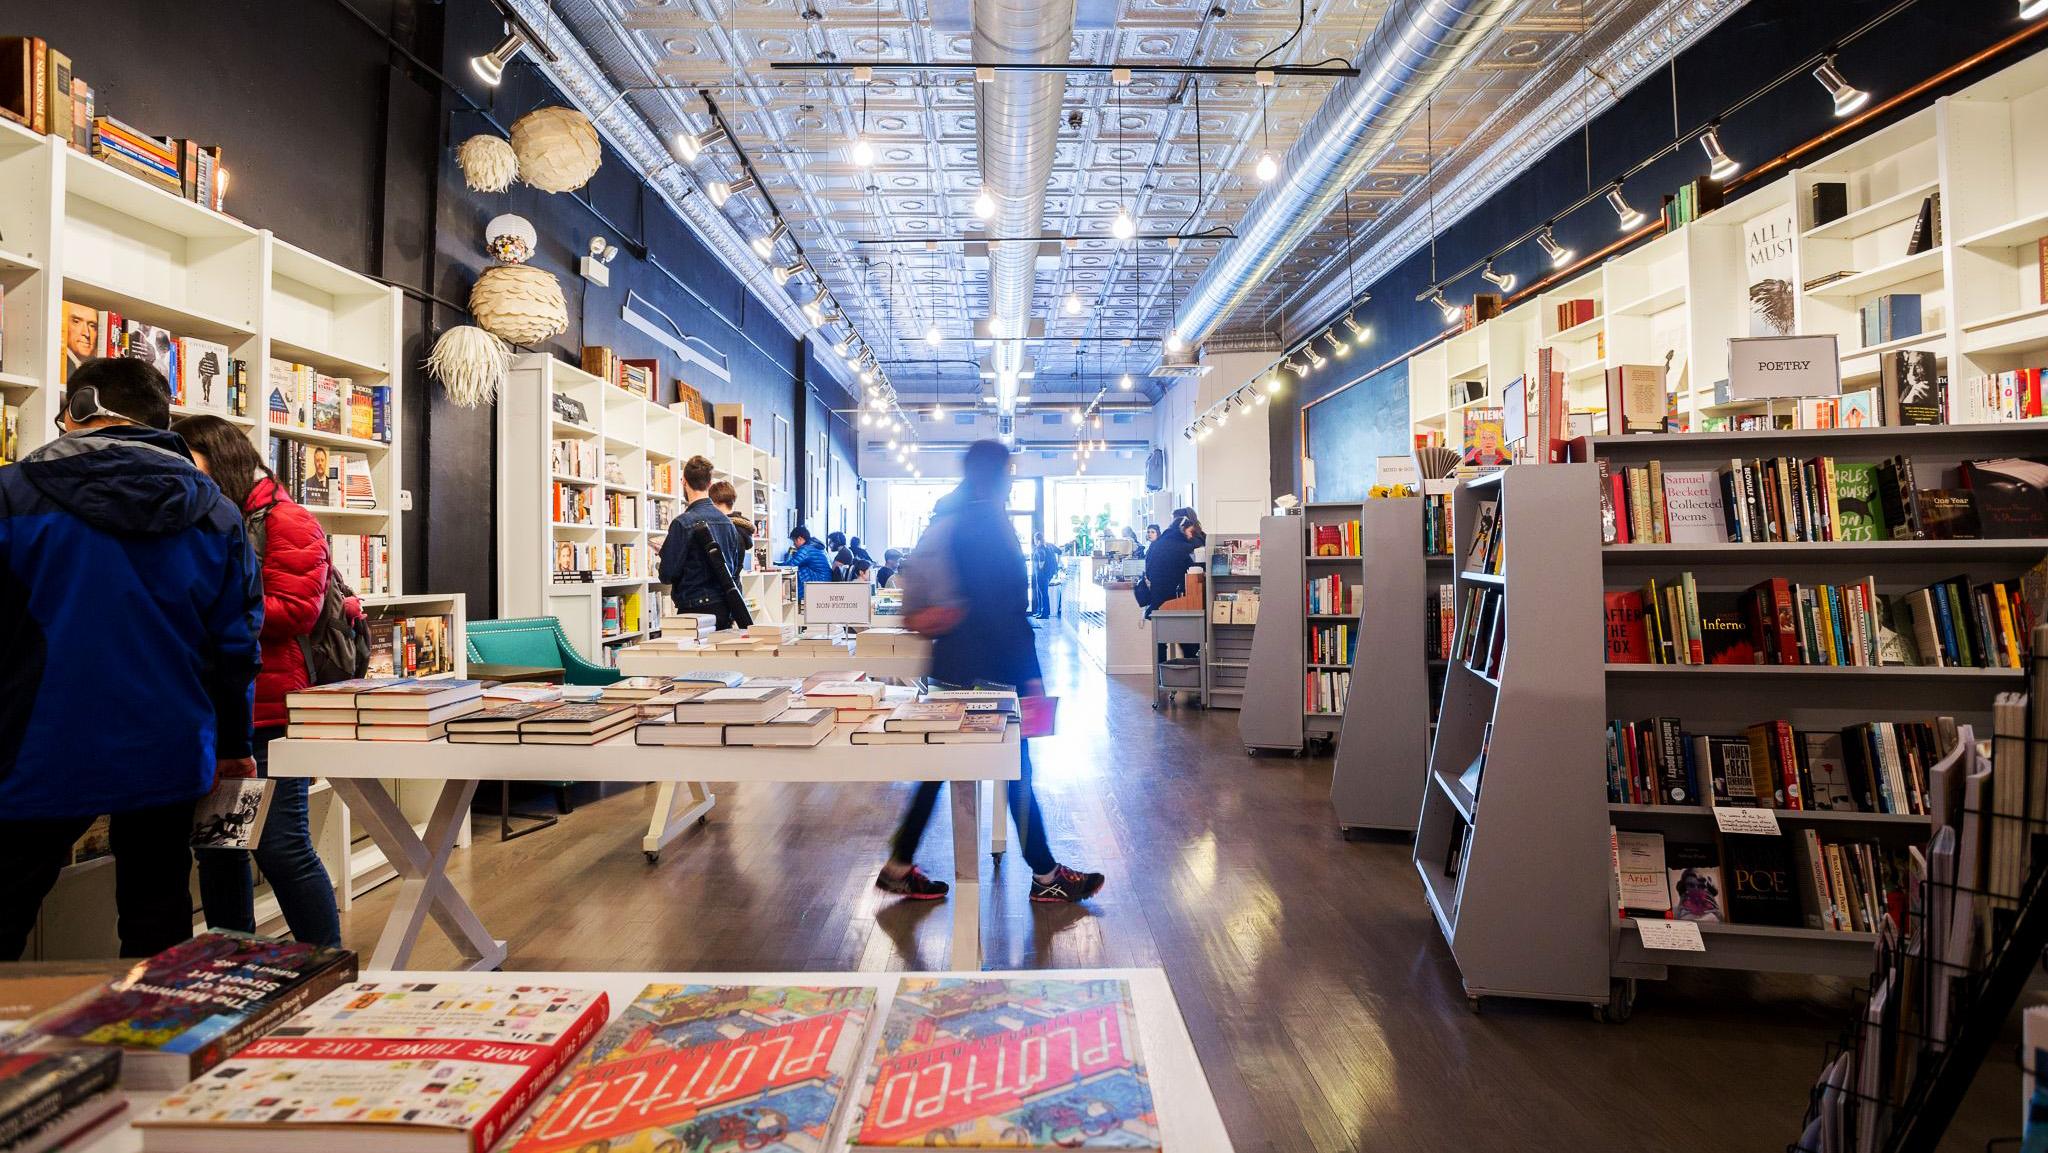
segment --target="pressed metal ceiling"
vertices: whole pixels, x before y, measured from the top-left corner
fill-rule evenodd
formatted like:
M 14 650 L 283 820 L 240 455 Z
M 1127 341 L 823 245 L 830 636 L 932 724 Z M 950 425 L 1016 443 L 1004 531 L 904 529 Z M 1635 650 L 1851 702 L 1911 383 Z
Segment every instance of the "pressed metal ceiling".
M 971 331 L 988 311 L 987 262 L 958 241 L 985 236 L 971 208 L 979 185 L 972 75 L 964 72 L 880 72 L 866 85 L 844 72 L 769 70 L 770 63 L 803 61 L 961 63 L 971 58 L 966 0 L 558 0 L 553 11 L 616 86 L 661 85 L 626 97 L 663 136 L 708 126 L 703 91 L 715 100 L 789 226 L 843 310 L 885 363 L 902 401 L 989 393 Z M 1108 233 L 1119 204 L 1130 209 L 1142 235 L 1233 227 L 1261 188 L 1252 169 L 1262 150 L 1282 157 L 1332 84 L 1287 76 L 1270 91 L 1237 76 L 1186 78 L 1142 74 L 1120 89 L 1103 73 L 1070 73 L 1043 231 L 1075 240 L 1043 249 L 1034 301 L 1047 338 L 1030 349 L 1038 374 L 1023 390 L 1034 398 L 1094 392 L 1128 371 L 1154 397 L 1165 382 L 1148 378 L 1172 310 L 1221 247 L 1218 240 L 1119 244 Z M 1421 122 L 1350 191 L 1354 254 L 1410 231 L 1424 176 L 1496 142 L 1509 130 L 1502 109 L 1530 107 L 1583 84 L 1582 55 L 1670 18 L 1671 0 L 1529 0 L 1434 100 L 1427 139 Z M 1298 18 L 1293 0 L 1079 0 L 1071 60 L 1079 64 L 1186 63 L 1249 65 L 1289 39 Z M 1251 347 L 1293 334 L 1284 310 L 1343 297 L 1344 219 L 1339 211 L 1210 340 Z M 1306 27 L 1272 62 L 1350 61 L 1387 6 L 1385 0 L 1330 0 L 1310 10 Z M 698 182 L 741 175 L 728 145 L 717 145 L 691 169 Z M 766 205 L 743 195 L 724 210 L 748 236 L 766 231 Z M 864 130 L 876 151 L 872 169 L 855 165 L 851 147 Z M 923 337 L 935 325 L 945 339 L 934 348 Z

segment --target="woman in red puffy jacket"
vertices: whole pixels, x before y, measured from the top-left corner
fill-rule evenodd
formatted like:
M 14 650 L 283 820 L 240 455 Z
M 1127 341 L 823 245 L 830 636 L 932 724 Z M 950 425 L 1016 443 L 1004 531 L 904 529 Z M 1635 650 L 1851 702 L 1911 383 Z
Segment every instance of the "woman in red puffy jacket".
M 242 430 L 218 417 L 201 415 L 181 419 L 172 426 L 185 440 L 195 460 L 250 522 L 251 545 L 258 545 L 264 606 L 261 634 L 261 668 L 254 686 L 254 753 L 260 772 L 267 776 L 268 742 L 284 733 L 287 721 L 285 696 L 310 684 L 300 639 L 311 633 L 320 613 L 330 568 L 326 537 L 315 517 L 285 493 Z M 198 850 L 202 902 L 210 927 L 254 932 L 254 894 L 249 855 L 270 884 L 293 936 L 302 942 L 339 947 L 342 941 L 333 885 L 314 848 L 308 821 L 308 778 L 275 779 L 271 807 L 254 854 L 230 850 Z

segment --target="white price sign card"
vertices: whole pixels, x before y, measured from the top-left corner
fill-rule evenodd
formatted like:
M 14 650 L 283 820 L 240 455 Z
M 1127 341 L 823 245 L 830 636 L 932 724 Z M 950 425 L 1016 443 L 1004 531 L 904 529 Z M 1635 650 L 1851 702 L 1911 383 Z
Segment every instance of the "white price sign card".
M 1412 454 L 1382 455 L 1377 458 L 1377 471 L 1378 483 L 1382 485 L 1405 485 L 1419 490 L 1422 484 L 1420 471 Z
M 1713 809 L 1718 830 L 1723 833 L 1762 835 L 1778 835 L 1782 832 L 1773 809 L 1764 808 L 1730 807 L 1717 807 Z
M 1635 922 L 1644 948 L 1676 951 L 1705 952 L 1704 944 L 1698 925 L 1691 921 L 1636 918 Z
M 1839 395 L 1840 388 L 1838 344 L 1834 334 L 1810 336 L 1746 337 L 1728 339 L 1728 373 L 1730 398 L 1736 401 Z
M 810 625 L 829 624 L 847 624 L 866 625 L 871 623 L 873 614 L 872 606 L 873 586 L 865 581 L 835 582 L 811 581 L 806 584 L 803 611 L 805 622 Z

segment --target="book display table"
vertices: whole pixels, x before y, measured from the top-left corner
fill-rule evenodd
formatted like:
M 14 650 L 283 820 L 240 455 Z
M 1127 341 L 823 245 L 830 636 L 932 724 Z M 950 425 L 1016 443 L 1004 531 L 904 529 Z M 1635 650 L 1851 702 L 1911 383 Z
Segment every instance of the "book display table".
M 709 670 L 734 671 L 748 676 L 803 677 L 822 672 L 858 670 L 873 678 L 904 682 L 926 675 L 929 668 L 929 656 L 869 656 L 799 653 L 732 653 L 709 657 L 684 653 L 674 649 L 633 646 L 618 650 L 618 670 L 625 675 L 681 676 Z
M 661 747 L 636 745 L 630 732 L 594 746 L 469 744 L 283 739 L 272 742 L 270 774 L 276 777 L 325 777 L 357 814 L 400 875 L 399 895 L 366 969 L 403 969 L 429 916 L 440 926 L 475 969 L 495 969 L 506 959 L 505 943 L 490 936 L 475 912 L 447 875 L 448 861 L 480 780 L 660 783 L 686 790 L 690 804 L 682 822 L 705 816 L 716 801 L 702 781 L 860 784 L 909 781 L 953 781 L 950 790 L 954 857 L 952 962 L 961 969 L 978 969 L 981 963 L 979 862 L 980 782 L 1007 782 L 1021 775 L 1021 742 L 1015 735 L 1001 744 L 854 745 L 848 723 L 814 747 Z M 386 780 L 440 781 L 441 791 L 423 835 L 416 833 L 384 786 Z
M 1142 1054 L 1146 1063 L 1164 1147 L 1176 1153 L 1232 1153 L 1233 1148 L 1172 989 L 1162 969 L 1080 969 L 1045 972 L 960 972 L 918 975 L 1034 978 L 1050 976 L 1073 980 L 1121 979 L 1129 983 Z M 490 973 L 364 970 L 361 980 L 481 985 L 512 980 L 524 984 L 604 990 L 615 1017 L 649 984 L 735 984 L 869 987 L 875 990 L 874 1022 L 884 1020 L 903 974 L 839 972 L 764 973 L 590 972 L 524 972 L 500 975 Z M 164 1093 L 129 1093 L 129 1114 L 76 1149 L 75 1153 L 137 1153 L 141 1146 L 140 1131 L 129 1127 L 128 1120 L 145 1114 Z M 827 1149 L 844 1150 L 854 1109 L 848 1109 Z M 863 1068 L 849 1082 L 857 1087 L 865 1080 Z

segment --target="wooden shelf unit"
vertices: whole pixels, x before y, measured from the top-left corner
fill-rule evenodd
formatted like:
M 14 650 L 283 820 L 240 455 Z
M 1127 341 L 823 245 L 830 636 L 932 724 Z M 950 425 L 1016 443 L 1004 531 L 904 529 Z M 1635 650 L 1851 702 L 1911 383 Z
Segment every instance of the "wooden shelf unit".
M 739 511 L 755 509 L 756 485 L 771 492 L 780 468 L 769 453 L 548 355 L 536 353 L 515 356 L 498 406 L 498 605 L 503 616 L 549 615 L 561 621 L 566 635 L 588 659 L 611 664 L 617 647 L 659 629 L 660 617 L 672 608 L 658 574 L 659 552 L 668 524 L 683 508 L 682 465 L 694 454 L 710 458 L 715 476 L 735 485 Z M 779 623 L 793 617 L 782 572 L 754 565 L 741 573 L 741 588 L 760 623 Z M 556 472 L 550 453 L 556 440 L 573 440 L 597 446 L 596 476 L 566 478 Z M 590 581 L 555 581 L 557 545 L 599 545 L 604 551 Z M 553 521 L 552 488 L 557 482 L 591 494 L 592 514 L 589 523 Z M 611 493 L 634 502 L 631 524 L 608 524 L 607 498 Z M 634 546 L 638 553 L 629 571 L 606 568 L 614 545 Z M 552 406 L 558 394 L 582 405 L 584 421 L 563 420 Z M 620 597 L 621 617 L 617 630 L 604 630 L 604 598 Z M 650 466 L 670 465 L 666 486 L 653 487 Z M 618 464 L 616 476 L 607 476 L 607 457 Z

